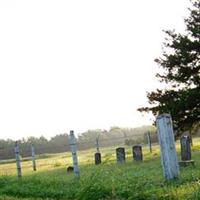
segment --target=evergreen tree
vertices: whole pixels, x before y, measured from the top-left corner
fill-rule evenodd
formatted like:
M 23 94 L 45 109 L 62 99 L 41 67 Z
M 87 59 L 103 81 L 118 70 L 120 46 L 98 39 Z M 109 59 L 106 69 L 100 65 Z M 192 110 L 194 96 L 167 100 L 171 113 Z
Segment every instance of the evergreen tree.
M 163 113 L 170 113 L 173 119 L 174 127 L 177 131 L 177 134 L 179 134 L 183 131 L 187 130 L 191 131 L 195 126 L 199 124 L 200 120 L 200 0 L 191 0 L 192 7 L 189 11 L 189 17 L 185 18 L 186 32 L 183 34 L 177 33 L 174 31 L 165 30 L 166 36 L 167 34 L 166 40 L 163 45 L 164 45 L 164 49 L 161 57 L 155 59 L 155 62 L 163 69 L 161 73 L 155 74 L 159 81 L 165 83 L 167 89 L 158 89 L 155 91 L 149 92 L 147 95 L 149 102 L 150 106 L 137 109 L 142 112 L 151 112 L 155 115 Z

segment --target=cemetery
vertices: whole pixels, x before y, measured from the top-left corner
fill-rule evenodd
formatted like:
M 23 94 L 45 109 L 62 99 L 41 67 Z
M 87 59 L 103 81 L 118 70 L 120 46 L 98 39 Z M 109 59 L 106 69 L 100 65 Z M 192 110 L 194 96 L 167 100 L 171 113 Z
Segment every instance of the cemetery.
M 140 145 L 115 147 L 105 148 L 97 146 L 93 149 L 79 151 L 76 146 L 76 139 L 72 130 L 69 135 L 70 139 L 69 144 L 71 148 L 71 152 L 56 154 L 52 157 L 48 157 L 41 159 L 37 159 L 37 155 L 33 146 L 31 146 L 32 154 L 32 159 L 25 161 L 21 161 L 19 146 L 17 143 L 14 149 L 16 158 L 14 163 L 0 164 L 1 177 L 0 178 L 0 199 L 44 199 L 140 199 L 198 199 L 200 190 L 199 183 L 200 176 L 199 169 L 200 146 L 199 145 L 200 139 L 195 137 L 193 147 L 185 134 L 177 141 L 174 140 L 171 118 L 169 114 L 164 114 L 157 117 L 157 124 L 159 143 L 150 147 L 146 145 Z
M 187 4 L 181 7 L 184 1 L 143 2 L 131 1 L 123 3 L 119 1 L 82 2 L 64 1 L 57 3 L 53 1 L 46 1 L 42 8 L 43 1 L 38 1 L 20 3 L 16 1 L 12 8 L 7 5 L 0 4 L 2 23 L 2 48 L 1 55 L 2 74 L 1 108 L 0 173 L 0 200 L 158 200 L 200 200 L 200 136 L 196 133 L 200 132 L 200 0 L 191 0 L 187 12 L 182 10 Z M 185 28 L 177 21 L 176 14 L 182 17 L 181 12 L 186 14 L 183 21 Z M 161 41 L 163 31 L 165 35 L 162 46 L 157 46 Z M 171 29 L 168 24 L 172 23 L 178 30 Z M 52 135 L 64 130 L 71 130 L 62 134 Z M 38 136 L 44 130 L 48 139 L 42 135 Z M 120 124 L 123 128 L 117 127 L 110 124 Z M 144 117 L 143 113 L 149 114 L 148 119 Z M 9 8 L 2 11 L 2 5 Z M 153 58 L 157 68 L 152 64 Z M 131 123 L 135 128 L 129 128 Z M 72 126 L 75 130 L 67 129 Z M 155 77 L 159 83 L 155 84 Z M 82 132 L 83 126 L 86 131 Z

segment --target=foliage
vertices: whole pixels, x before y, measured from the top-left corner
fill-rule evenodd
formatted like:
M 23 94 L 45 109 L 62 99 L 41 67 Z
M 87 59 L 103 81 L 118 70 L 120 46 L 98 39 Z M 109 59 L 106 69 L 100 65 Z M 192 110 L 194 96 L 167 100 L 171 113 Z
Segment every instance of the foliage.
M 100 129 L 94 130 L 89 130 L 79 135 L 77 139 L 78 145 L 78 149 L 81 150 L 85 149 L 94 148 L 96 140 L 99 136 L 99 140 L 100 146 L 106 147 L 119 144 L 124 143 L 124 139 L 133 138 L 135 139 L 143 137 L 143 134 L 148 131 L 155 131 L 155 127 L 151 126 L 143 126 L 138 128 L 129 128 L 111 127 L 109 131 L 101 130 Z M 18 141 L 21 150 L 20 154 L 24 157 L 31 156 L 30 144 L 33 144 L 35 148 L 36 154 L 43 154 L 43 158 L 45 156 L 44 154 L 64 152 L 69 151 L 69 147 L 68 134 L 60 134 L 55 136 L 48 140 L 43 136 L 39 137 L 40 138 L 34 137 L 29 137 L 26 139 L 24 138 Z M 5 159 L 14 158 L 14 153 L 13 148 L 16 141 L 10 140 L 0 140 L 0 159 Z
M 125 145 L 130 146 L 132 146 L 136 144 L 142 144 L 143 142 L 143 138 L 136 138 L 138 139 L 133 140 L 135 139 L 125 139 L 125 142 L 124 140 Z
M 200 0 L 192 0 L 192 9 L 189 8 L 190 14 L 185 20 L 186 29 L 186 33 L 182 34 L 167 30 L 165 32 L 167 36 L 164 44 L 164 48 L 163 55 L 159 58 L 155 60 L 158 65 L 163 69 L 161 73 L 157 73 L 156 77 L 162 82 L 166 84 L 166 89 L 158 89 L 147 94 L 150 106 L 148 107 L 139 108 L 138 110 L 142 112 L 151 112 L 155 115 L 163 113 L 171 113 L 173 121 L 178 134 L 183 131 L 187 130 L 191 130 L 194 126 L 198 124 L 200 120 L 200 51 Z
M 31 144 L 33 144 L 35 148 L 35 150 L 37 154 L 46 153 L 56 153 L 65 151 L 69 150 L 69 147 L 65 144 L 68 144 L 68 135 L 66 134 L 59 134 L 49 140 L 47 140 L 44 136 L 38 137 L 40 138 L 34 137 L 33 136 L 26 138 L 28 139 L 23 138 L 20 140 L 18 140 L 18 143 L 20 147 L 20 155 L 21 153 L 22 157 L 26 157 L 31 155 L 31 147 L 30 149 Z M 6 140 L 0 140 L 0 159 L 5 159 L 14 158 L 14 151 L 15 141 L 10 139 Z
M 79 148 L 82 149 L 84 149 L 93 148 L 95 143 L 96 139 L 99 138 L 99 142 L 100 146 L 107 147 L 115 145 L 120 145 L 127 141 L 131 139 L 132 140 L 137 141 L 140 143 L 143 139 L 144 133 L 148 132 L 147 131 L 151 132 L 155 132 L 155 127 L 151 126 L 144 126 L 136 128 L 122 128 L 115 126 L 113 127 L 111 127 L 110 130 L 106 131 L 107 130 L 90 130 L 82 134 L 78 137 Z

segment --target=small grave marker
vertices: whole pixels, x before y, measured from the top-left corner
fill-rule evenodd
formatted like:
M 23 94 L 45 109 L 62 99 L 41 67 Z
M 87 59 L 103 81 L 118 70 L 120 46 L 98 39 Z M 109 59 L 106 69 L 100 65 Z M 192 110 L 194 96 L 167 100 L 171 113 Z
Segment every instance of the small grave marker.
M 190 137 L 186 135 L 182 135 L 184 136 L 181 136 L 180 140 L 181 148 L 181 161 L 179 163 L 180 166 L 187 166 L 191 164 L 194 165 L 194 160 L 191 160 L 191 146 Z
M 136 145 L 132 147 L 133 157 L 134 160 L 137 161 L 142 161 L 143 160 L 142 147 L 141 145 Z
M 117 148 L 116 151 L 117 163 L 120 163 L 121 164 L 125 162 L 125 148 L 121 147 Z
M 101 155 L 98 151 L 96 154 L 95 152 L 95 163 L 96 165 L 101 164 Z
M 68 166 L 67 169 L 67 171 L 68 173 L 73 172 L 74 168 L 72 166 Z

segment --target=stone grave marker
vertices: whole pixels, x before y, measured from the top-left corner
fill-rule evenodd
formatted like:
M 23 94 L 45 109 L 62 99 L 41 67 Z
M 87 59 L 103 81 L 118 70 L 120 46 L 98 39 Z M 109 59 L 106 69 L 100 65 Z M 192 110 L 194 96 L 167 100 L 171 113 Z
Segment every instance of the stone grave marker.
M 121 147 L 117 148 L 116 151 L 117 163 L 120 163 L 121 164 L 125 162 L 125 148 Z
M 160 148 L 161 162 L 163 170 L 163 174 L 166 180 L 167 179 L 168 180 L 173 179 L 178 177 L 180 172 L 179 171 L 179 167 L 177 159 L 173 130 L 172 121 L 170 114 L 160 114 L 156 119 L 156 123 L 158 135 L 159 142 Z
M 191 164 L 194 165 L 194 160 L 191 160 L 191 146 L 190 137 L 187 135 L 183 135 L 183 137 L 182 135 L 180 139 L 181 149 L 181 161 L 179 163 L 180 166 L 187 166 Z
M 96 165 L 101 164 L 101 155 L 98 151 L 96 154 L 95 152 L 95 163 Z
M 142 161 L 143 160 L 142 147 L 141 145 L 136 145 L 132 147 L 133 156 L 133 160 L 138 161 Z

